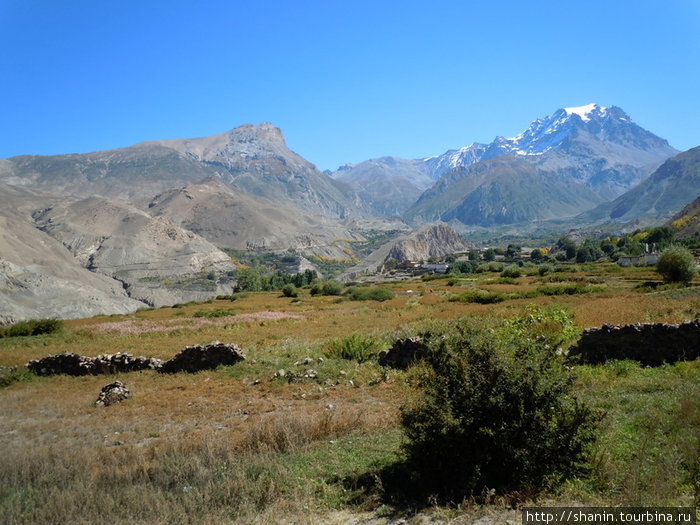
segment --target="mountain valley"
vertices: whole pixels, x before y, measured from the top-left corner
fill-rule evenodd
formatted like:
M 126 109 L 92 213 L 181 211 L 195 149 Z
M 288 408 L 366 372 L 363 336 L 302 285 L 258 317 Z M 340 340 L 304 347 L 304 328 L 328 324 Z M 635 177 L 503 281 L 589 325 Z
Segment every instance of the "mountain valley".
M 0 263 L 2 267 L 0 323 L 40 316 L 78 317 L 98 313 L 119 313 L 145 306 L 159 306 L 232 293 L 239 267 L 222 249 L 295 255 L 306 267 L 324 273 L 309 261 L 342 263 L 355 276 L 381 265 L 387 258 L 426 259 L 472 248 L 468 233 L 478 230 L 483 239 L 490 229 L 511 228 L 525 235 L 534 225 L 545 230 L 603 225 L 610 230 L 640 221 L 663 223 L 700 194 L 698 147 L 681 154 L 662 139 L 640 127 L 620 108 L 592 105 L 562 109 L 534 122 L 516 138 L 497 137 L 491 144 L 474 144 L 425 159 L 403 159 L 389 156 L 346 165 L 332 173 L 322 171 L 286 146 L 281 131 L 270 124 L 246 125 L 210 137 L 151 141 L 109 151 L 49 156 L 25 155 L 0 160 Z M 457 240 L 454 229 L 468 236 Z M 385 246 L 373 245 L 380 238 Z

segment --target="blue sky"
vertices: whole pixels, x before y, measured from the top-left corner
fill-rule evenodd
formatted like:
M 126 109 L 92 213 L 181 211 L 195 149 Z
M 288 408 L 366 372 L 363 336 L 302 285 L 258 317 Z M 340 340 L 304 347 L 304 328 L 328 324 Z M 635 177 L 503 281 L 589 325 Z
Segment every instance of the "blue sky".
M 596 103 L 621 106 L 638 123 L 683 150 L 700 145 L 700 0 L 478 1 L 361 1 L 204 1 L 0 0 L 0 158 L 23 154 L 48 154 L 83 152 L 122 147 L 146 140 L 207 136 L 247 123 L 271 122 L 283 130 L 288 146 L 324 170 L 386 154 L 414 158 L 433 155 L 474 142 L 490 142 L 496 135 L 515 136 L 533 120 L 563 107 Z

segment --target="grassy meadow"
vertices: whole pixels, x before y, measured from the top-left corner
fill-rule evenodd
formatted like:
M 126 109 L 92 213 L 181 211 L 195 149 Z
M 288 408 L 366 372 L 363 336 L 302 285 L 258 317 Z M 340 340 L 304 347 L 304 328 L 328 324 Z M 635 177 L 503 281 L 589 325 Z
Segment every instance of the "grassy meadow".
M 0 523 L 346 523 L 354 519 L 378 520 L 400 516 L 412 521 L 416 512 L 446 521 L 507 512 L 517 504 L 654 505 L 695 505 L 700 491 L 700 361 L 684 362 L 649 369 L 628 361 L 574 367 L 576 395 L 601 413 L 600 431 L 586 470 L 580 476 L 536 494 L 498 494 L 449 506 L 400 504 L 389 498 L 387 468 L 403 460 L 400 407 L 417 394 L 416 373 L 380 367 L 373 356 L 398 337 L 411 335 L 435 323 L 464 317 L 481 318 L 488 324 L 523 314 L 528 305 L 564 307 L 570 314 L 578 331 L 606 323 L 679 322 L 700 317 L 700 281 L 689 287 L 663 286 L 653 268 L 620 268 L 612 263 L 585 264 L 544 275 L 527 269 L 517 279 L 486 273 L 382 284 L 395 294 L 385 301 L 357 300 L 332 296 L 313 296 L 304 288 L 295 299 L 278 292 L 251 292 L 229 299 L 64 322 L 61 331 L 44 335 L 0 338 Z M 115 379 L 111 376 L 37 377 L 18 367 L 31 359 L 68 351 L 90 356 L 122 352 L 168 359 L 188 345 L 215 341 L 235 343 L 244 349 L 248 359 L 234 366 L 196 373 L 162 374 L 150 371 L 116 375 L 131 391 L 132 399 L 110 407 L 93 406 L 101 387 Z M 372 339 L 364 359 L 345 359 L 340 344 L 349 337 Z

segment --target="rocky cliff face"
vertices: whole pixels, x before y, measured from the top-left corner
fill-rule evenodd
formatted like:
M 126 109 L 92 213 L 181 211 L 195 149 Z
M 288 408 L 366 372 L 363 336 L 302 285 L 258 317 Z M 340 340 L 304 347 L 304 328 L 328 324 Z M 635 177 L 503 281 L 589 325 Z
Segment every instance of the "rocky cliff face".
M 447 224 L 442 223 L 423 226 L 405 238 L 395 241 L 391 247 L 387 258 L 392 258 L 400 262 L 407 261 L 423 261 L 433 257 L 442 257 L 448 254 L 466 251 L 471 247 L 458 233 Z

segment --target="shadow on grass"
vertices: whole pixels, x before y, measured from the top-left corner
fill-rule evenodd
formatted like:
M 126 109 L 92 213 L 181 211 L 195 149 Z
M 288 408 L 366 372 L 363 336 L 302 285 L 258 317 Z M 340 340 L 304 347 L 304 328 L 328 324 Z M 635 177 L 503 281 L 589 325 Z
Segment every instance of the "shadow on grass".
M 534 500 L 544 489 L 523 488 L 519 490 L 496 495 L 495 491 L 486 488 L 479 494 L 458 496 L 453 493 L 449 496 L 449 487 L 437 488 L 421 479 L 415 468 L 407 461 L 400 461 L 380 468 L 381 469 L 339 479 L 334 481 L 341 484 L 345 490 L 354 494 L 349 503 L 360 506 L 383 507 L 387 509 L 383 514 L 390 518 L 395 519 L 422 512 L 437 505 L 452 507 L 460 506 L 465 504 L 482 505 L 497 501 L 501 504 L 513 508 Z

